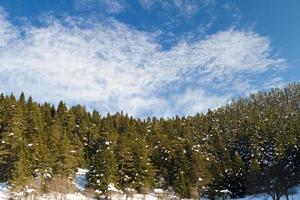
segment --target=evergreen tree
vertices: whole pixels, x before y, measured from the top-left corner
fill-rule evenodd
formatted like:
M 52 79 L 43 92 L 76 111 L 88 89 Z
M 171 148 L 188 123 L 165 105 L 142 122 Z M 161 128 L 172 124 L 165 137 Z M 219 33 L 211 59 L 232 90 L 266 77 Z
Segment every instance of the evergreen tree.
M 136 142 L 134 143 L 132 149 L 133 155 L 133 163 L 132 176 L 133 174 L 132 181 L 132 186 L 139 192 L 144 192 L 151 188 L 153 184 L 154 176 L 154 170 L 152 165 L 150 161 L 150 150 L 145 141 L 143 138 L 136 138 Z
M 115 158 L 113 147 L 113 146 L 110 141 L 103 141 L 99 146 L 99 147 L 96 151 L 96 153 L 91 166 L 90 171 L 88 175 L 89 185 L 93 187 L 95 189 L 97 189 L 103 192 L 103 193 L 107 192 L 108 186 L 110 184 L 112 184 L 116 186 L 118 185 L 117 168 L 117 164 Z
M 128 187 L 132 188 L 133 187 L 132 180 L 133 182 L 134 172 L 134 163 L 132 151 L 130 144 L 127 138 L 125 137 L 119 137 L 117 145 L 116 150 L 118 162 L 118 168 L 119 184 L 122 189 L 124 189 Z
M 25 186 L 28 181 L 32 178 L 30 169 L 29 154 L 28 150 L 27 149 L 26 142 L 23 141 L 18 148 L 18 152 L 16 157 L 15 160 L 12 172 L 11 183 L 12 185 L 16 187 L 21 186 Z
M 75 151 L 70 141 L 70 140 L 61 125 L 61 124 L 58 119 L 52 123 L 51 141 L 51 148 L 52 152 L 50 152 L 53 157 L 52 169 L 54 174 L 72 179 L 74 177 L 76 169 L 77 163 L 75 156 Z
M 3 119 L 3 129 L 2 136 L 1 149 L 5 149 L 6 152 L 3 160 L 5 163 L 3 171 L 4 173 L 4 179 L 5 179 L 11 182 L 25 182 L 17 179 L 19 178 L 23 179 L 29 176 L 16 176 L 13 174 L 17 171 L 16 167 L 18 166 L 15 162 L 22 160 L 20 154 L 24 155 L 24 146 L 27 146 L 26 139 L 24 133 L 25 129 L 24 110 L 23 101 L 17 102 L 15 98 L 12 94 L 10 97 L 6 99 L 6 102 L 3 109 L 6 115 Z M 27 162 L 23 162 L 25 163 L 24 169 L 28 169 Z M 27 170 L 23 172 L 27 175 Z

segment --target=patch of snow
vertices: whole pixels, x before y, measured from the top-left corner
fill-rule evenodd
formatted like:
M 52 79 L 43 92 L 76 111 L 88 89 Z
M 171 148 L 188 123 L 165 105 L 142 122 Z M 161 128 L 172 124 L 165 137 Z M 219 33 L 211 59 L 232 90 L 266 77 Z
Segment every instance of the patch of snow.
M 135 189 L 131 188 L 125 188 L 125 191 L 128 192 L 135 192 Z
M 122 191 L 117 189 L 114 185 L 115 184 L 111 183 L 108 185 L 108 189 L 107 190 L 111 192 L 122 193 L 124 193 Z
M 35 198 L 37 200 L 51 200 L 55 199 L 72 200 L 93 200 L 93 199 L 85 197 L 85 196 L 79 193 L 59 194 L 61 193 L 49 193 L 49 194 Z
M 156 188 L 152 190 L 154 191 L 152 192 L 157 193 L 164 193 L 163 189 Z
M 220 190 L 220 193 L 230 193 L 231 195 L 231 191 L 230 191 L 227 189 L 223 190 Z
M 157 200 L 162 198 L 158 198 L 155 194 L 151 193 L 147 194 L 137 194 L 127 195 L 123 193 L 124 194 L 117 193 L 113 194 L 109 196 L 111 200 Z M 169 198 L 167 199 L 171 199 L 173 198 Z
M 97 189 L 96 188 L 95 193 L 100 194 L 104 193 L 103 192 Z
M 78 168 L 76 174 L 76 187 L 79 188 L 77 189 L 81 191 L 85 189 L 85 185 L 87 184 L 86 173 L 89 171 L 86 169 Z
M 237 200 L 272 200 L 272 198 L 270 196 L 266 195 L 261 194 L 263 195 L 253 196 L 249 196 L 244 198 L 234 199 Z M 300 198 L 300 184 L 296 189 L 295 187 L 296 191 L 296 194 L 290 195 L 289 194 L 289 199 L 294 200 L 299 200 Z M 282 200 L 286 200 L 286 198 L 287 197 L 283 196 L 279 199 Z
M 69 200 L 90 200 L 90 199 L 79 193 L 73 193 L 71 194 L 66 194 L 66 199 Z
M 30 188 L 28 188 L 27 190 L 26 188 L 26 193 L 31 193 L 35 192 L 35 190 Z
M 5 183 L 0 183 L 0 199 L 4 199 L 2 200 L 6 199 L 9 199 L 9 186 Z

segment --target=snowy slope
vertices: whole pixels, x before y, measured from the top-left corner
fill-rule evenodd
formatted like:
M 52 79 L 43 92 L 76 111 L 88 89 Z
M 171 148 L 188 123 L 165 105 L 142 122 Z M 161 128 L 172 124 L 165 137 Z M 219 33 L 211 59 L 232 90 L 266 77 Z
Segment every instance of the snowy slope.
M 272 198 L 268 196 L 260 195 L 262 196 L 255 196 L 257 197 L 250 196 L 245 198 L 235 199 L 238 200 L 272 200 Z M 299 185 L 296 189 L 297 193 L 293 195 L 290 195 L 289 198 L 291 200 L 300 200 L 300 187 Z M 281 197 L 280 200 L 286 200 L 286 197 Z
M 8 188 L 7 184 L 4 183 L 0 183 L 0 199 L 3 200 L 8 199 L 9 187 Z
M 79 168 L 76 174 L 76 182 L 74 183 L 77 187 L 78 188 L 78 192 L 73 193 L 64 195 L 62 194 L 54 193 L 50 193 L 45 196 L 36 198 L 38 200 L 50 200 L 54 199 L 77 200 L 93 200 L 90 198 L 88 198 L 84 196 L 81 192 L 85 191 L 84 190 L 84 186 L 86 185 L 87 181 L 85 176 L 88 171 L 89 170 Z M 111 196 L 113 200 L 158 200 L 157 194 L 161 192 L 160 189 L 153 190 L 153 192 L 146 195 L 139 194 L 135 194 L 131 197 L 126 197 L 125 193 L 116 189 L 111 185 L 109 191 L 110 189 L 113 193 L 115 190 L 115 194 Z M 9 197 L 9 187 L 8 185 L 4 183 L 0 183 L 0 200 L 7 200 Z M 262 196 L 252 197 L 252 196 L 244 198 L 236 199 L 234 200 L 272 200 L 270 197 L 261 195 Z M 298 193 L 292 196 L 290 196 L 290 200 L 300 200 L 300 185 L 297 189 Z M 168 199 L 180 199 L 177 197 L 169 194 Z M 287 198 L 283 197 L 282 196 L 281 200 L 285 200 Z
M 80 192 L 84 190 L 84 187 L 87 182 L 85 176 L 85 175 L 88 171 L 89 170 L 79 168 L 76 174 L 76 180 L 75 185 L 77 186 L 78 190 L 78 192 L 70 194 L 65 194 L 67 195 L 56 193 L 50 193 L 44 196 L 37 197 L 34 199 L 41 200 L 51 200 L 56 199 L 75 200 L 93 200 L 91 199 L 86 197 L 82 194 Z M 14 196 L 15 200 L 16 199 L 22 196 L 24 192 L 16 193 L 15 193 L 11 195 L 10 194 L 9 186 L 8 185 L 4 183 L 0 183 L 0 200 L 8 200 L 10 196 Z M 29 189 L 25 190 L 28 192 Z M 32 190 L 33 192 L 35 191 L 33 190 Z
M 244 198 L 236 199 L 234 200 L 272 200 L 272 198 L 268 196 L 265 196 L 251 197 L 252 196 Z M 289 196 L 289 199 L 292 200 L 300 200 L 300 194 L 296 194 L 292 196 Z M 286 198 L 285 197 L 281 197 L 280 200 L 286 200 Z

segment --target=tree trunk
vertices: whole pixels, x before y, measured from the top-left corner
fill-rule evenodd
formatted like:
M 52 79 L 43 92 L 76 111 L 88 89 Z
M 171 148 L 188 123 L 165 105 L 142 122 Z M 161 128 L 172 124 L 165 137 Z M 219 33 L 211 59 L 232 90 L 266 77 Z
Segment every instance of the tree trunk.
M 280 195 L 276 194 L 275 199 L 276 200 L 280 200 Z

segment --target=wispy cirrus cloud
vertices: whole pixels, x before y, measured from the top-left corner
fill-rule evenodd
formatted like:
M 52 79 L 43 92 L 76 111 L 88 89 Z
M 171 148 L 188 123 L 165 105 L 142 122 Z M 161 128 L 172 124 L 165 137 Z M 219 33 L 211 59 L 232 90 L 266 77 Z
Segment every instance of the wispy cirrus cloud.
M 70 104 L 79 103 L 98 109 L 103 113 L 123 110 L 135 116 L 144 116 L 148 115 L 167 116 L 178 114 L 191 114 L 204 111 L 208 108 L 214 108 L 223 104 L 234 95 L 246 93 L 265 81 L 256 79 L 258 74 L 274 73 L 274 78 L 278 78 L 275 72 L 285 61 L 281 58 L 276 57 L 272 51 L 269 39 L 249 30 L 240 30 L 232 28 L 212 34 L 200 39 L 190 41 L 188 38 L 184 38 L 170 49 L 164 50 L 157 41 L 157 34 L 140 31 L 112 19 L 101 22 L 91 21 L 68 17 L 63 22 L 55 19 L 46 20 L 48 24 L 42 27 L 27 25 L 16 27 L 9 22 L 2 11 L 0 17 L 0 91 L 19 93 L 23 91 L 40 101 L 49 101 L 55 103 L 62 99 Z M 243 88 L 238 83 L 246 83 L 247 87 Z
M 125 10 L 126 5 L 126 1 L 124 0 L 74 0 L 74 5 L 76 9 L 82 11 L 86 11 L 97 10 L 98 12 L 100 11 L 107 14 L 114 14 L 119 13 Z
M 203 11 L 204 8 L 214 5 L 214 0 L 138 0 L 138 2 L 144 9 L 149 10 L 156 8 L 167 11 L 170 11 L 175 9 L 185 16 L 191 16 L 199 12 Z M 74 0 L 74 5 L 75 9 L 82 11 L 86 11 L 95 10 L 101 11 L 107 14 L 116 14 L 124 11 L 129 8 L 127 7 L 129 0 Z
M 165 1 L 161 0 L 139 0 L 139 2 L 144 8 L 149 10 L 153 8 L 157 7 L 161 8 L 165 10 L 172 10 L 176 9 L 176 10 L 180 11 L 180 13 L 186 16 L 190 16 L 198 12 L 200 12 L 206 7 L 214 4 L 214 0 L 169 0 Z
M 7 14 L 4 10 L 0 7 L 0 42 L 0 46 L 2 47 L 6 45 L 11 42 L 12 42 L 12 40 L 16 39 L 19 34 L 18 30 L 9 22 L 6 20 Z

